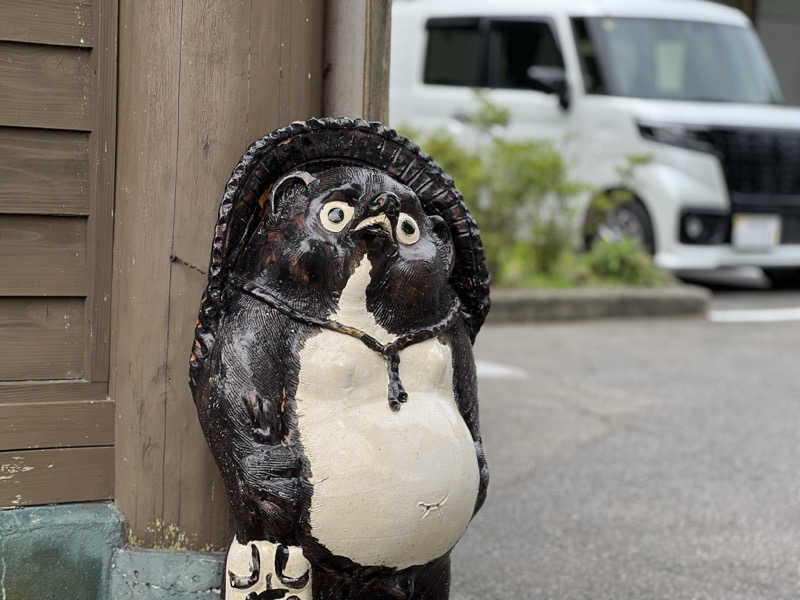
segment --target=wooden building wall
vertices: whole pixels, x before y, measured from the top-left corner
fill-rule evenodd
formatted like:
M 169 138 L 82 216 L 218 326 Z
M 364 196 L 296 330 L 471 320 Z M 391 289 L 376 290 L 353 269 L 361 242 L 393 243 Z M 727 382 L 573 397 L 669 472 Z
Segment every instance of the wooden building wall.
M 110 310 L 116 71 L 116 0 L 0 0 L 0 507 L 67 501 L 103 499 L 113 497 L 113 403 L 108 399 Z
M 187 362 L 207 261 L 219 197 L 233 166 L 250 141 L 293 120 L 328 114 L 385 117 L 390 0 L 0 0 L 0 507 L 113 498 L 131 526 L 132 540 L 144 545 L 223 546 L 230 541 L 226 496 L 197 421 L 187 382 Z
M 322 114 L 323 0 L 120 0 L 118 160 L 117 166 L 112 371 L 112 395 L 117 405 L 116 503 L 128 520 L 136 539 L 145 545 L 162 544 L 178 534 L 189 547 L 222 546 L 229 543 L 227 505 L 224 489 L 199 427 L 187 383 L 188 362 L 197 310 L 205 279 L 201 272 L 169 259 L 173 255 L 204 270 L 207 266 L 211 236 L 221 192 L 234 164 L 251 141 L 282 124 Z

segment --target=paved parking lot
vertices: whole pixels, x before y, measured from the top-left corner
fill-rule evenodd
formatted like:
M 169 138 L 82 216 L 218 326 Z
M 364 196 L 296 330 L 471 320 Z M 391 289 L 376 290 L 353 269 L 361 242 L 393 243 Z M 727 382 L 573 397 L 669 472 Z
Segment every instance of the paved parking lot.
M 485 328 L 476 347 L 481 381 L 482 423 L 492 475 L 489 499 L 454 554 L 453 599 L 551 598 L 558 599 L 794 599 L 800 597 L 800 320 L 678 320 L 607 321 Z M 712 307 L 716 316 L 735 311 L 769 311 L 800 308 L 800 292 L 784 293 L 755 290 L 717 293 Z

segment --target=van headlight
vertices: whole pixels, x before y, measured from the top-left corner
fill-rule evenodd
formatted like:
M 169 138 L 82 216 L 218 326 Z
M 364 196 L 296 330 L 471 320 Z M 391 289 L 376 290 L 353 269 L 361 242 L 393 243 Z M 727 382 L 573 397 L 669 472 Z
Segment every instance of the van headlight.
M 714 153 L 715 151 L 710 130 L 702 127 L 677 124 L 660 123 L 656 124 L 642 121 L 637 121 L 638 130 L 643 139 L 656 142 L 680 147 L 702 152 Z

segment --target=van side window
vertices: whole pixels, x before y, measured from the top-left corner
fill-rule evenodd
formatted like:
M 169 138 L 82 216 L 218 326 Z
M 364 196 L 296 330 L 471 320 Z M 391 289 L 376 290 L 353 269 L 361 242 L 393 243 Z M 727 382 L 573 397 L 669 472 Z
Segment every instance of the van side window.
M 424 83 L 431 84 L 477 87 L 484 85 L 482 78 L 482 45 L 479 18 L 453 18 L 451 19 L 431 19 L 427 22 L 428 38 L 424 78 Z
M 591 37 L 587 23 L 586 18 L 573 18 L 572 23 L 577 52 L 583 77 L 585 91 L 589 94 L 607 94 L 608 92 L 602 74 L 596 46 Z
M 528 74 L 529 67 L 564 67 L 561 51 L 549 23 L 545 22 L 498 20 L 491 23 L 489 33 L 489 87 L 531 90 L 531 81 Z

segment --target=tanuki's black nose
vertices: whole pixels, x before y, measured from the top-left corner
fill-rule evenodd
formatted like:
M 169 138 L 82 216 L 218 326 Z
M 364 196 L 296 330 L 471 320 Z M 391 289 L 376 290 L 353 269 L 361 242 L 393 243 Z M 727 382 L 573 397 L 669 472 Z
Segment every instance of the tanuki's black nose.
M 380 213 L 383 213 L 390 217 L 395 216 L 395 217 L 399 214 L 400 202 L 398 197 L 393 192 L 383 192 L 371 200 L 367 207 L 368 213 L 371 215 L 376 215 Z

